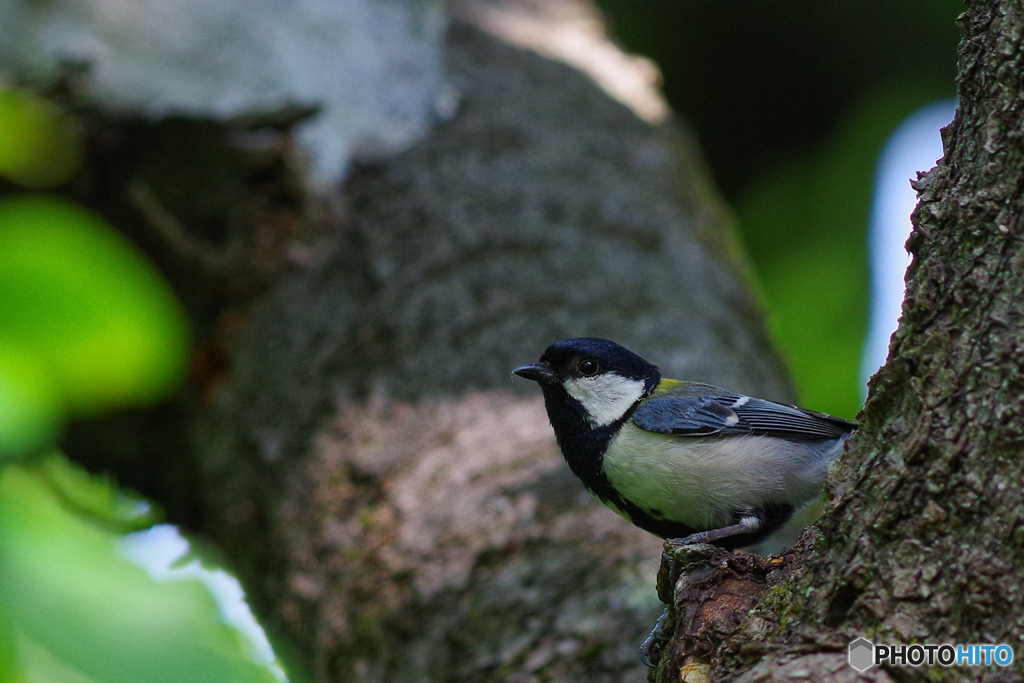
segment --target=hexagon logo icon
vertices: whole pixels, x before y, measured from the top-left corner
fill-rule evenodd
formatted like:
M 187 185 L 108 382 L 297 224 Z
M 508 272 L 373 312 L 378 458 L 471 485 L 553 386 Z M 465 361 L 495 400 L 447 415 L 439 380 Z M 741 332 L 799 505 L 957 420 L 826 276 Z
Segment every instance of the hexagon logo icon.
M 874 665 L 874 646 L 872 642 L 862 637 L 849 644 L 849 665 L 853 668 L 862 672 Z

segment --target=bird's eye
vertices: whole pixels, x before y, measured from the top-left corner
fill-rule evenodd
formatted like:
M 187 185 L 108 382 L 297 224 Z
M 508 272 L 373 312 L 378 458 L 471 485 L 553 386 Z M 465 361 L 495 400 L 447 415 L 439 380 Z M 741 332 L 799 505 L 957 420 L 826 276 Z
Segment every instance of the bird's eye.
M 582 376 L 589 377 L 598 374 L 600 368 L 598 362 L 592 359 L 587 359 L 580 362 L 578 366 L 578 371 Z

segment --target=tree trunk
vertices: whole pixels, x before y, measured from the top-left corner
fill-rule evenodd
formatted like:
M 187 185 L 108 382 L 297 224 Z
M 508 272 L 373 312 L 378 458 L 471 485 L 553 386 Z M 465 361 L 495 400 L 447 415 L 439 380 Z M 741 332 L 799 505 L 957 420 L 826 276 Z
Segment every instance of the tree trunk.
M 729 220 L 688 137 L 675 122 L 652 126 L 579 71 L 464 24 L 455 24 L 446 43 L 448 78 L 458 92 L 458 111 L 404 154 L 356 166 L 342 190 L 323 201 L 305 188 L 293 168 L 288 116 L 222 123 L 180 119 L 157 122 L 89 113 L 90 164 L 71 191 L 124 229 L 155 256 L 190 308 L 199 341 L 190 390 L 175 409 L 136 417 L 135 429 L 103 424 L 72 429 L 68 450 L 164 503 L 173 518 L 214 540 L 242 579 L 259 614 L 318 681 L 643 681 L 637 647 L 659 612 L 654 585 L 660 544 L 599 505 L 571 475 L 559 456 L 536 387 L 510 383 L 509 372 L 560 337 L 591 335 L 613 338 L 660 362 L 666 373 L 788 401 L 793 394 L 767 338 Z M 479 16 L 495 19 L 475 1 Z
M 229 377 L 194 429 L 203 492 L 202 528 L 225 549 L 268 622 L 293 640 L 311 663 L 315 681 L 644 680 L 637 647 L 659 612 L 653 585 L 660 544 L 598 505 L 570 474 L 557 453 L 536 387 L 510 385 L 510 368 L 535 358 L 554 339 L 589 334 L 614 338 L 664 362 L 666 371 L 786 399 L 790 393 L 732 245 L 728 222 L 688 141 L 675 125 L 650 126 L 571 68 L 509 46 L 471 27 L 456 24 L 448 41 L 450 75 L 463 98 L 457 115 L 403 155 L 358 170 L 345 190 L 346 218 L 334 253 L 277 286 L 241 336 Z
M 206 530 L 226 548 L 266 616 L 309 655 L 317 681 L 641 680 L 646 676 L 635 650 L 658 613 L 653 583 L 660 545 L 597 504 L 570 475 L 558 454 L 535 386 L 522 387 L 527 397 L 511 393 L 510 368 L 535 358 L 553 339 L 589 334 L 615 338 L 666 361 L 666 369 L 778 396 L 788 394 L 741 270 L 728 251 L 727 220 L 675 125 L 650 127 L 571 68 L 508 46 L 468 26 L 455 26 L 449 40 L 450 75 L 461 91 L 461 111 L 426 140 L 393 160 L 360 169 L 345 189 L 348 216 L 339 247 L 325 261 L 281 285 L 250 324 L 234 358 L 231 377 L 195 433 L 204 480 Z
M 1024 10 L 1017 0 L 971 0 L 959 21 L 965 35 L 959 49 L 960 104 L 954 121 L 944 132 L 945 155 L 935 168 L 915 181 L 920 198 L 908 247 L 913 255 L 900 329 L 892 339 L 888 364 L 872 379 L 859 434 L 851 441 L 829 488 L 830 504 L 815 533 L 807 533 L 803 544 L 776 563 L 743 569 L 714 558 L 696 564 L 723 568 L 701 595 L 675 596 L 680 614 L 699 612 L 710 621 L 685 622 L 658 670 L 658 681 L 678 681 L 684 666 L 723 680 L 768 681 L 812 670 L 814 680 L 850 680 L 854 671 L 847 666 L 847 644 L 862 636 L 876 644 L 1006 644 L 1020 652 L 1024 598 L 1024 506 L 1020 493 L 1024 486 L 1024 413 L 1020 406 L 1024 336 L 1024 200 L 1024 51 L 1021 44 Z M 1021 680 L 1024 661 L 1018 658 L 1009 667 L 884 666 L 864 673 L 877 679 Z M 740 606 L 744 617 L 722 620 L 721 594 L 755 594 Z M 725 577 L 748 589 L 721 591 Z

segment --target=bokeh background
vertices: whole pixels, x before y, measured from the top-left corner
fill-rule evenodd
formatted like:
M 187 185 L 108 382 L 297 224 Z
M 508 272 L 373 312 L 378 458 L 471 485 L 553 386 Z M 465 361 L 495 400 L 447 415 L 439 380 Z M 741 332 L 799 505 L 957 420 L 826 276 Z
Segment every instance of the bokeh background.
M 126 409 L 141 411 L 171 397 L 195 358 L 184 313 L 156 267 L 112 225 L 65 197 L 79 170 L 83 143 L 75 112 L 59 108 L 46 89 L 0 82 L 0 376 L 0 681 L 228 681 L 279 680 L 285 676 L 250 617 L 240 615 L 238 586 L 217 569 L 216 552 L 183 542 L 169 527 L 160 527 L 161 545 L 133 535 L 161 520 L 159 507 L 117 486 L 111 477 L 86 471 L 59 450 L 63 425 Z M 803 405 L 852 419 L 861 406 L 865 376 L 879 360 L 863 360 L 872 304 L 885 298 L 871 293 L 869 224 L 898 248 L 907 229 L 909 169 L 927 170 L 937 156 L 938 124 L 952 116 L 959 2 L 948 0 L 801 0 L 717 2 L 713 0 L 600 0 L 611 30 L 625 50 L 649 57 L 660 67 L 665 96 L 696 136 L 718 187 L 735 213 L 775 339 L 793 375 Z M 885 146 L 906 119 L 928 107 L 919 144 L 910 141 L 911 164 Z M 881 288 L 897 300 L 905 261 L 896 257 Z M 894 323 L 891 309 L 877 303 L 883 342 Z M 895 190 L 895 219 L 871 204 Z M 221 585 L 215 596 L 194 579 Z M 247 623 L 245 636 L 227 623 Z
M 920 108 L 942 101 L 952 120 L 958 32 L 955 22 L 963 4 L 954 0 L 889 0 L 869 4 L 841 0 L 768 3 L 746 0 L 731 3 L 603 0 L 598 3 L 610 15 L 613 32 L 629 50 L 650 56 L 660 65 L 667 100 L 694 128 L 718 186 L 738 213 L 740 231 L 756 269 L 774 335 L 789 365 L 804 405 L 853 419 L 863 400 L 861 357 L 869 316 L 868 230 L 883 147 L 898 126 Z M 923 140 L 925 160 L 938 144 L 935 133 Z M 905 235 L 910 226 L 904 218 L 890 229 Z M 909 192 L 909 174 L 901 180 L 885 179 Z M 928 170 L 941 152 L 915 170 Z

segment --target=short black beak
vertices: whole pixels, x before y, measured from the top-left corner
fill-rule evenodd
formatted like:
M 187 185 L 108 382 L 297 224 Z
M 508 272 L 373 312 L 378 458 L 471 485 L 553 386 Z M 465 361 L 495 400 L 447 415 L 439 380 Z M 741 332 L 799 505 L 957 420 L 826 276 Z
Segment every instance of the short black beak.
M 544 384 L 553 384 L 557 381 L 554 373 L 548 364 L 543 362 L 535 362 L 516 367 L 512 372 L 514 374 L 529 380 Z

